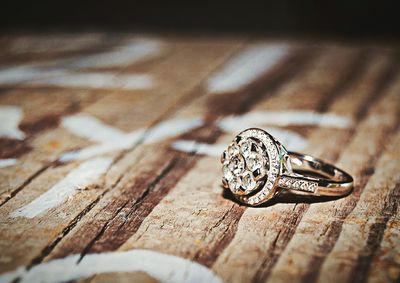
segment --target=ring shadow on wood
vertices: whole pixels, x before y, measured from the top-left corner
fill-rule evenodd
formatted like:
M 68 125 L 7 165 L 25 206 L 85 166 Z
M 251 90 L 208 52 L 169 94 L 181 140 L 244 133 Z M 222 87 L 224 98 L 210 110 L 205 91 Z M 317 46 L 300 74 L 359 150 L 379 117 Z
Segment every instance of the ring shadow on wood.
M 289 193 L 285 193 L 282 191 L 275 196 L 270 200 L 256 207 L 267 207 L 272 206 L 278 203 L 318 203 L 331 201 L 346 197 L 352 193 L 352 191 L 345 195 L 341 196 L 324 196 L 294 195 Z M 221 184 L 222 193 L 222 197 L 226 199 L 230 200 L 240 205 L 251 207 L 253 206 L 244 204 L 235 198 L 235 197 L 229 189 L 225 189 Z

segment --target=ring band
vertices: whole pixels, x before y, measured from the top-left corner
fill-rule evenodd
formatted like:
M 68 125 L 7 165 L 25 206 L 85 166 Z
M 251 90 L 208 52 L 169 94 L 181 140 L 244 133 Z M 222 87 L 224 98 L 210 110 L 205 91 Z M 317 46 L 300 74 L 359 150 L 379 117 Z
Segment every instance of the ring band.
M 222 180 L 224 188 L 229 188 L 235 197 L 241 202 L 249 205 L 256 206 L 266 202 L 280 193 L 287 193 L 299 195 L 324 196 L 343 196 L 348 194 L 353 189 L 353 178 L 346 172 L 332 165 L 321 160 L 308 155 L 292 152 L 288 152 L 280 142 L 264 130 L 255 128 L 250 128 L 238 134 L 226 150 L 222 153 L 221 160 L 223 167 L 223 176 Z

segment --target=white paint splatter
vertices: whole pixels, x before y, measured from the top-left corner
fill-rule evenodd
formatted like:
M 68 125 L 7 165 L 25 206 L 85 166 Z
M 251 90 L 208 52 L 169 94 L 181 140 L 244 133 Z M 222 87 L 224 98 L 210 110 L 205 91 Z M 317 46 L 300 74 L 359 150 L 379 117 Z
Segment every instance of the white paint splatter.
M 112 127 L 103 123 L 96 118 L 92 116 L 86 115 L 76 115 L 62 118 L 61 125 L 75 135 L 84 138 L 88 139 L 94 142 L 104 142 L 112 140 L 121 139 L 125 137 L 126 133 L 114 127 Z
M 137 249 L 129 251 L 92 254 L 87 255 L 78 263 L 80 255 L 76 254 L 61 259 L 57 259 L 34 266 L 28 270 L 22 266 L 14 271 L 0 275 L 0 283 L 7 283 L 19 279 L 21 283 L 32 283 L 39 282 L 43 283 L 62 282 L 66 282 L 90 277 L 98 274 L 116 272 L 145 272 L 158 281 L 168 283 L 182 283 L 186 282 L 191 283 L 222 283 L 223 281 L 208 268 L 195 262 L 176 256 L 159 253 L 154 251 Z
M 93 72 L 87 73 L 79 73 L 65 72 L 56 76 L 53 75 L 38 79 L 29 81 L 28 85 L 45 85 L 63 87 L 92 88 L 112 88 L 110 89 L 116 88 L 130 90 L 150 89 L 154 87 L 155 83 L 152 76 L 145 74 L 120 74 L 118 75 L 114 73 L 97 73 Z
M 293 131 L 274 128 L 269 127 L 269 128 L 264 129 L 273 136 L 283 144 L 286 148 L 287 149 L 291 151 L 296 151 L 304 149 L 308 144 L 308 140 L 306 139 L 301 135 Z
M 159 54 L 162 50 L 160 42 L 156 40 L 142 38 L 138 38 L 128 42 L 124 45 L 117 48 L 111 51 L 98 54 L 81 57 L 77 60 L 76 59 L 70 64 L 78 68 L 109 67 L 113 67 L 117 66 L 120 67 L 139 62 L 144 60 L 155 56 Z
M 159 54 L 162 50 L 160 41 L 142 38 L 137 38 L 126 43 L 126 44 L 108 52 L 104 52 L 92 55 L 83 55 L 70 58 L 56 60 L 33 62 L 19 66 L 13 66 L 0 69 L 0 84 L 5 85 L 21 84 L 38 85 L 45 85 L 65 87 L 100 88 L 117 88 L 129 90 L 145 89 L 149 89 L 155 86 L 154 78 L 148 74 L 122 74 L 98 72 L 79 72 L 81 68 L 104 67 L 113 67 L 117 66 L 121 67 L 151 58 Z
M 17 165 L 17 159 L 10 158 L 8 159 L 0 159 L 0 168 L 3 168 L 15 165 L 16 163 Z
M 254 127 L 266 125 L 281 126 L 312 126 L 329 127 L 343 129 L 349 128 L 353 125 L 353 121 L 345 117 L 327 113 L 317 113 L 313 111 L 270 111 L 266 112 L 252 112 L 239 116 L 227 116 L 217 123 L 223 130 L 230 132 L 236 132 L 250 127 Z
M 212 156 L 219 157 L 223 151 L 227 148 L 227 144 L 211 144 L 203 143 L 192 140 L 177 140 L 171 144 L 171 147 L 176 150 L 184 152 Z
M 64 87 L 99 88 L 117 88 L 129 90 L 151 89 L 156 85 L 152 76 L 147 74 L 125 74 L 107 73 L 103 72 L 99 73 L 93 72 L 73 72 L 60 69 L 44 68 L 23 66 L 0 70 L 0 84 L 5 85 L 23 84 L 43 86 L 44 85 Z
M 334 114 L 316 113 L 312 111 L 281 111 L 277 112 L 253 112 L 238 116 L 229 116 L 220 120 L 217 124 L 224 132 L 237 133 L 247 128 L 256 127 L 261 127 L 265 128 L 266 125 L 285 126 L 302 126 L 306 125 L 344 129 L 351 127 L 353 124 L 352 120 Z M 195 141 L 180 140 L 173 143 L 171 147 L 176 150 L 191 153 L 202 154 L 212 156 L 219 156 L 221 152 L 225 149 L 226 145 L 214 144 L 209 144 L 199 143 Z M 288 150 L 295 151 L 302 150 L 308 145 L 308 141 L 301 135 L 293 131 L 269 127 L 266 130 L 280 141 Z
M 201 126 L 205 121 L 201 118 L 175 118 L 177 119 L 172 119 L 164 121 L 156 125 L 150 129 L 145 139 L 144 143 L 151 143 L 155 142 L 172 137 L 177 135 L 182 134 L 190 130 Z
M 20 217 L 32 218 L 60 204 L 67 199 L 75 194 L 78 190 L 83 189 L 96 182 L 106 171 L 112 163 L 112 158 L 97 158 L 85 162 L 80 165 L 46 192 L 41 195 L 28 204 L 16 210 L 9 215 L 13 218 Z
M 4 137 L 16 139 L 21 140 L 25 138 L 25 133 L 20 130 L 19 130 L 18 126 L 23 116 L 23 112 L 21 108 L 20 107 L 12 106 L 0 106 L 0 137 Z
M 24 83 L 32 80 L 39 79 L 46 77 L 53 76 L 61 75 L 65 72 L 61 71 L 53 70 L 54 71 L 34 67 L 30 66 L 21 66 L 17 67 L 13 67 L 5 68 L 0 69 L 0 84 L 4 85 Z
M 259 76 L 273 68 L 284 56 L 288 54 L 289 48 L 287 44 L 259 44 L 247 48 L 242 52 L 235 56 L 225 65 L 223 69 L 208 79 L 206 87 L 209 92 L 214 93 L 218 93 L 231 92 L 239 90 L 259 77 Z
M 203 119 L 197 118 L 189 118 L 185 119 L 181 118 L 173 119 L 162 122 L 147 130 L 145 129 L 139 129 L 130 133 L 124 133 L 118 130 L 112 131 L 113 128 L 100 122 L 100 121 L 80 116 L 75 116 L 74 118 L 70 117 L 70 121 L 67 127 L 72 133 L 82 137 L 90 138 L 91 132 L 89 129 L 85 134 L 85 128 L 95 127 L 98 132 L 92 140 L 97 140 L 102 143 L 97 144 L 78 150 L 65 153 L 58 160 L 62 162 L 68 162 L 74 160 L 81 160 L 119 150 L 125 150 L 131 148 L 144 138 L 143 143 L 151 143 L 170 138 L 183 133 L 200 126 L 204 123 Z M 103 142 L 100 141 L 104 138 Z
M 97 156 L 116 151 L 121 150 L 126 150 L 131 148 L 142 139 L 145 131 L 143 130 L 139 130 L 125 135 L 123 138 L 112 140 L 108 142 L 105 142 L 97 144 L 78 150 L 67 152 L 61 155 L 59 159 L 60 162 L 67 162 L 75 160 L 83 160 Z
M 206 155 L 210 156 L 219 157 L 223 151 L 227 148 L 228 144 L 210 144 L 202 143 L 192 140 L 177 140 L 171 144 L 171 148 L 180 151 L 188 153 L 193 153 L 201 155 Z M 274 128 L 269 128 L 265 130 L 267 131 L 285 145 L 286 149 L 293 151 L 297 151 L 303 149 L 307 146 L 308 142 L 305 138 L 295 132 L 291 131 Z

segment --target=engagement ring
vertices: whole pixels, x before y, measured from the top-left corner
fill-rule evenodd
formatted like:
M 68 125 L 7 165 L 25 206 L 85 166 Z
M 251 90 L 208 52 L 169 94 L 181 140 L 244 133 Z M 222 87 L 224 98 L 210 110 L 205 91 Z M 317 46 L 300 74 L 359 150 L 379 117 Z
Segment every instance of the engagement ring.
M 267 132 L 261 129 L 255 128 L 250 128 L 238 134 L 229 146 L 222 154 L 221 159 L 223 166 L 223 176 L 222 181 L 225 188 L 229 189 L 239 201 L 248 205 L 255 206 L 259 205 L 271 199 L 280 193 L 288 193 L 300 195 L 323 196 L 343 196 L 348 194 L 353 188 L 353 178 L 346 172 L 332 165 L 311 156 L 293 152 L 288 152 L 283 145 Z

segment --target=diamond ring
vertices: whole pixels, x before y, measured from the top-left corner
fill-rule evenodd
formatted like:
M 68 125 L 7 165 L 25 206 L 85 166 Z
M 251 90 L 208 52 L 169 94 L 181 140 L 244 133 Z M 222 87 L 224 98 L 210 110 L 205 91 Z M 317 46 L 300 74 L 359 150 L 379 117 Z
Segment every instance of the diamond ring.
M 346 172 L 332 165 L 308 155 L 301 154 L 293 152 L 288 152 L 280 142 L 264 130 L 256 128 L 250 128 L 238 134 L 226 150 L 222 153 L 221 160 L 223 168 L 223 173 L 222 182 L 224 187 L 230 190 L 239 201 L 247 205 L 256 206 L 266 202 L 281 193 L 288 193 L 300 195 L 325 196 L 343 196 L 348 194 L 353 188 L 353 178 Z

